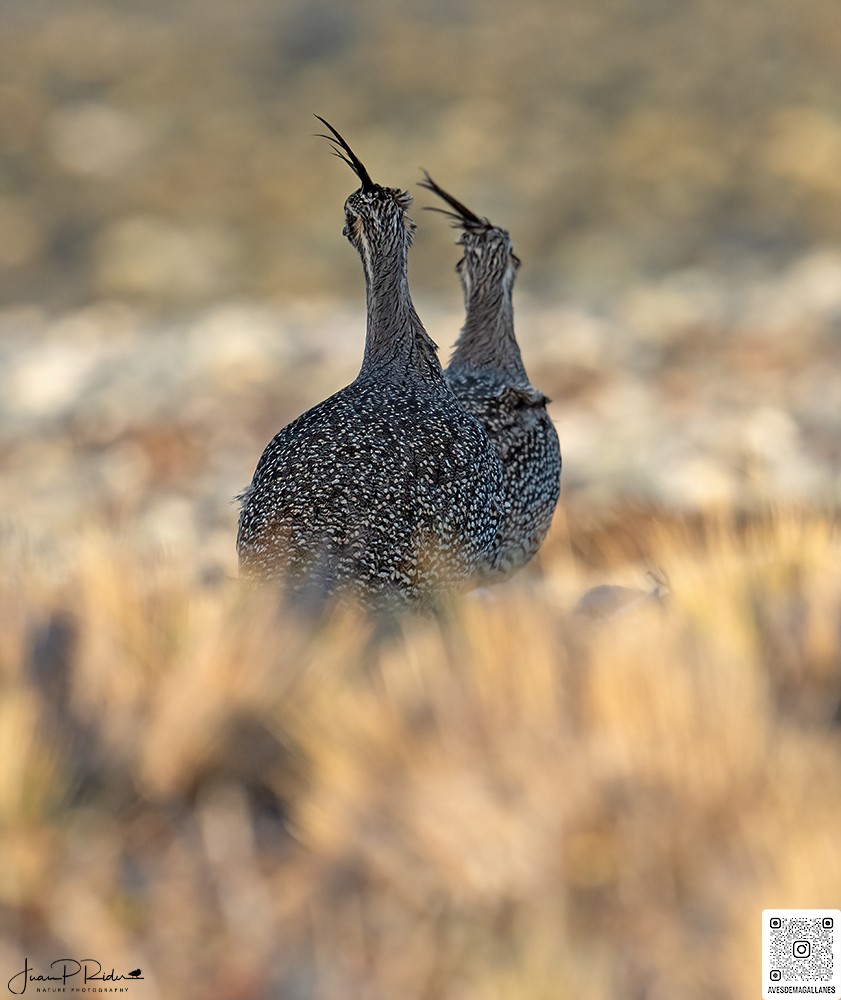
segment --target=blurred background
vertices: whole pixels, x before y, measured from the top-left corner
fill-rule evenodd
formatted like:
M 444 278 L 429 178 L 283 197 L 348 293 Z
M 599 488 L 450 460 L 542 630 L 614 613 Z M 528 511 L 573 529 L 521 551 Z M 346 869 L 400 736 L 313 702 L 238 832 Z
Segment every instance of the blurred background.
M 829 0 L 758 2 L 607 0 L 586 4 L 527 1 L 515 13 L 500 2 L 330 2 L 182 0 L 178 4 L 37 0 L 3 9 L 0 144 L 3 152 L 2 293 L 4 302 L 34 301 L 51 308 L 74 308 L 115 296 L 162 311 L 232 296 L 274 301 L 333 292 L 358 298 L 358 274 L 337 234 L 352 178 L 327 159 L 328 148 L 312 139 L 314 110 L 342 129 L 378 179 L 407 188 L 415 184 L 421 164 L 512 228 L 527 262 L 522 289 L 553 302 L 570 295 L 606 295 L 638 279 L 701 267 L 715 275 L 786 267 L 806 251 L 841 239 L 841 24 Z M 452 283 L 436 219 L 413 259 L 417 290 L 443 293 Z
M 422 315 L 445 358 L 461 324 L 461 299 L 453 270 L 458 254 L 444 220 L 420 211 L 432 198 L 415 187 L 422 167 L 478 212 L 509 228 L 523 263 L 517 288 L 518 330 L 532 379 L 551 396 L 564 450 L 564 502 L 596 509 L 632 501 L 692 509 L 779 497 L 830 500 L 838 494 L 841 415 L 841 23 L 833 0 L 572 2 L 471 0 L 332 3 L 325 0 L 160 1 L 35 0 L 0 7 L 0 473 L 12 518 L 63 530 L 85 520 L 143 527 L 162 539 L 202 541 L 210 564 L 232 566 L 233 495 L 248 483 L 263 445 L 282 424 L 354 377 L 362 351 L 364 298 L 360 264 L 340 234 L 343 202 L 355 179 L 331 157 L 311 113 L 323 114 L 343 132 L 378 181 L 413 190 L 419 231 L 411 260 L 412 287 Z

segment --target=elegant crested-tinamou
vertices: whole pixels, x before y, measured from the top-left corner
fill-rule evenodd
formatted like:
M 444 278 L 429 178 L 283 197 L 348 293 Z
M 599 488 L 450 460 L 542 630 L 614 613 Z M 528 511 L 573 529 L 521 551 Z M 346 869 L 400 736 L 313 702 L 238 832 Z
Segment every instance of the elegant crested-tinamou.
M 482 423 L 498 452 L 503 466 L 506 508 L 498 542 L 482 570 L 487 582 L 504 579 L 525 565 L 538 551 L 548 532 L 560 494 L 561 456 L 557 432 L 545 406 L 550 401 L 530 383 L 515 334 L 512 293 L 520 261 L 514 253 L 508 231 L 478 216 L 437 185 L 427 174 L 420 184 L 443 199 L 450 208 L 441 210 L 461 232 L 458 241 L 464 253 L 456 268 L 463 287 L 466 317 L 445 376 L 460 403 Z
M 362 259 L 367 297 L 367 326 L 362 366 L 355 380 L 281 429 L 264 450 L 249 487 L 242 494 L 237 545 L 242 576 L 279 582 L 289 593 L 317 601 L 348 595 L 370 609 L 436 605 L 442 593 L 468 585 L 492 556 L 504 511 L 502 467 L 497 452 L 480 423 L 458 403 L 444 376 L 436 351 L 413 306 L 407 279 L 407 258 L 415 227 L 406 214 L 411 199 L 405 191 L 376 184 L 340 134 L 321 117 L 337 155 L 355 171 L 362 185 L 346 199 L 344 234 Z

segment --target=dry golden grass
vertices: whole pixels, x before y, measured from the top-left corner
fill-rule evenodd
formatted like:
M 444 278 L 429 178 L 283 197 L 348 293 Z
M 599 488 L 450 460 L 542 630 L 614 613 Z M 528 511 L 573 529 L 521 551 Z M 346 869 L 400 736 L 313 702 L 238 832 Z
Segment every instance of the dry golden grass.
M 19 971 L 25 955 L 41 971 L 55 958 L 96 956 L 108 969 L 144 969 L 133 995 L 158 998 L 545 1000 L 745 998 L 759 994 L 759 911 L 764 907 L 833 907 L 841 896 L 841 746 L 836 715 L 841 692 L 841 532 L 830 514 L 793 510 L 740 518 L 716 514 L 688 521 L 630 514 L 609 525 L 568 525 L 561 513 L 539 565 L 499 590 L 467 598 L 444 620 L 403 620 L 383 626 L 340 611 L 314 627 L 235 583 L 199 587 L 187 560 L 148 555 L 124 539 L 85 536 L 59 561 L 6 538 L 0 601 L 0 970 Z M 607 621 L 584 621 L 572 613 L 577 597 L 595 582 L 643 585 L 646 566 L 666 571 L 672 590 L 666 602 L 646 601 Z

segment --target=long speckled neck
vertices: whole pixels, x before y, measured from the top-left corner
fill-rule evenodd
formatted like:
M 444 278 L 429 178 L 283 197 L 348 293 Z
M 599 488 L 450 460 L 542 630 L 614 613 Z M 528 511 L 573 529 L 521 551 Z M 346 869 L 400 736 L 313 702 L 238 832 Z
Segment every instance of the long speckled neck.
M 383 241 L 376 249 L 364 244 L 361 250 L 366 282 L 367 322 L 365 350 L 359 377 L 414 379 L 445 387 L 445 383 L 435 344 L 428 335 L 414 307 L 409 290 L 407 273 L 408 253 L 411 237 L 402 224 L 389 241 Z
M 513 274 L 507 274 L 501 282 L 475 281 L 465 282 L 466 320 L 458 338 L 448 371 L 471 372 L 494 370 L 511 382 L 528 384 L 528 378 L 514 331 L 514 318 L 512 298 Z

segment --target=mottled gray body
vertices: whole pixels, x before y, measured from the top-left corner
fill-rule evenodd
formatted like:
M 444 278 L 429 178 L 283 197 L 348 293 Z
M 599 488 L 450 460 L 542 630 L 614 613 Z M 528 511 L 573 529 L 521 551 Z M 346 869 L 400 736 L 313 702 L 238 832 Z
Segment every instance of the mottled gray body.
M 542 393 L 530 387 L 514 386 L 493 378 L 447 369 L 448 381 L 462 405 L 479 420 L 495 445 L 503 466 L 505 496 L 508 509 L 500 529 L 500 536 L 491 558 L 483 565 L 483 577 L 501 581 L 523 567 L 537 552 L 548 533 L 560 492 L 561 457 L 557 433 L 545 407 L 548 401 Z
M 243 576 L 281 582 L 292 591 L 319 599 L 346 592 L 372 609 L 434 603 L 442 591 L 465 584 L 492 555 L 504 509 L 502 471 L 498 455 L 480 424 L 458 404 L 444 377 L 437 354 L 412 305 L 405 271 L 413 227 L 404 213 L 410 201 L 404 192 L 375 185 L 353 156 L 364 185 L 347 199 L 345 235 L 360 254 L 365 272 L 368 316 L 364 359 L 357 379 L 283 428 L 265 449 L 242 503 L 237 544 Z
M 446 213 L 463 232 L 458 241 L 465 253 L 457 268 L 465 296 L 466 318 L 445 376 L 460 403 L 481 422 L 495 446 L 502 462 L 507 511 L 501 524 L 499 539 L 492 555 L 483 568 L 486 580 L 502 580 L 518 570 L 535 554 L 546 537 L 560 493 L 561 457 L 557 433 L 546 408 L 547 398 L 530 384 L 514 331 L 512 289 L 520 261 L 514 254 L 508 232 L 473 214 L 428 178 L 424 186 L 444 198 L 454 211 Z

